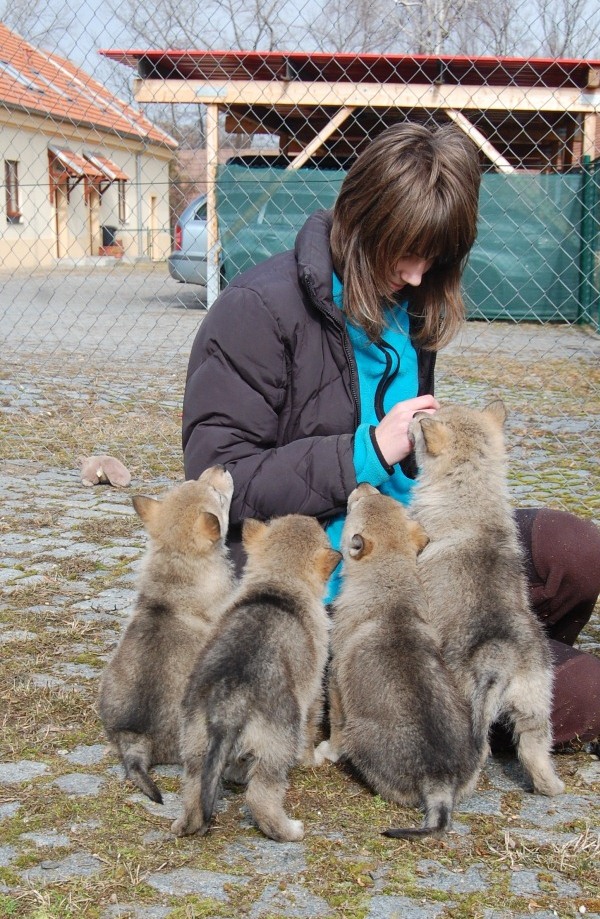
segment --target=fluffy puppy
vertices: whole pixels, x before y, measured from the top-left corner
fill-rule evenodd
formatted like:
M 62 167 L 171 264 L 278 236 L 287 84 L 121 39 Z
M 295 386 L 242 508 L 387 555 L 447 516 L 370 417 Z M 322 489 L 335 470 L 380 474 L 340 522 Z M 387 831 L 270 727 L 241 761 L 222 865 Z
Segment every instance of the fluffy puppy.
M 100 680 L 99 714 L 109 739 L 119 752 L 128 778 L 153 801 L 163 803 L 160 791 L 147 772 L 154 763 L 179 763 L 180 706 L 187 680 L 197 655 L 208 639 L 233 591 L 233 570 L 224 544 L 233 489 L 232 477 L 221 465 L 206 469 L 197 481 L 189 481 L 175 487 L 160 500 L 142 496 L 132 497 L 133 504 L 150 537 L 149 547 L 143 562 L 134 614 Z
M 530 609 L 522 554 L 508 493 L 503 426 L 507 415 L 503 402 L 495 401 L 481 411 L 458 405 L 447 405 L 433 415 L 418 413 L 409 428 L 420 473 L 412 502 L 413 517 L 427 530 L 430 542 L 419 557 L 417 565 L 427 598 L 431 621 L 440 636 L 444 658 L 461 693 L 470 706 L 477 744 L 485 751 L 491 724 L 500 719 L 513 729 L 519 758 L 532 779 L 535 792 L 554 796 L 565 788 L 556 774 L 549 753 L 552 741 L 550 724 L 552 675 L 549 647 L 541 626 Z
M 404 507 L 367 484 L 361 484 L 350 494 L 342 541 L 344 579 L 341 593 L 334 605 L 331 642 L 332 654 L 329 689 L 331 738 L 318 746 L 317 752 L 333 761 L 346 756 L 371 787 L 383 797 L 399 803 L 424 806 L 424 827 L 387 830 L 386 835 L 405 838 L 441 833 L 449 827 L 454 804 L 476 778 L 479 756 L 473 739 L 468 706 L 456 690 L 441 657 L 437 635 L 427 621 L 426 602 L 417 576 L 416 557 L 429 540 L 420 525 L 408 520 Z
M 314 763 L 314 736 L 321 709 L 322 679 L 328 652 L 328 618 L 321 599 L 326 581 L 341 556 L 331 548 L 323 530 L 314 518 L 291 514 L 266 524 L 253 520 L 244 521 L 243 542 L 248 558 L 239 591 L 206 649 L 200 654 L 190 678 L 183 705 L 182 749 L 184 761 L 183 814 L 171 827 L 176 836 L 207 832 L 214 811 L 220 782 L 226 764 L 244 763 L 248 779 L 246 802 L 261 831 L 276 841 L 300 840 L 303 836 L 303 822 L 288 818 L 283 807 L 289 769 L 301 759 Z

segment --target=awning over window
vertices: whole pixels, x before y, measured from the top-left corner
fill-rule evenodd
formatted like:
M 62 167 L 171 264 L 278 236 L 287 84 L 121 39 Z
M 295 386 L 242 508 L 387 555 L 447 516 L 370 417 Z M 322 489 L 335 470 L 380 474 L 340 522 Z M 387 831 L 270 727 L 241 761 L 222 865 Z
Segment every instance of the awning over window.
M 128 181 L 129 177 L 120 167 L 107 157 L 94 153 L 84 152 L 85 159 L 101 172 L 109 182 L 120 181 Z
M 105 177 L 103 172 L 94 164 L 85 158 L 68 149 L 48 145 L 50 161 L 50 171 L 56 174 L 57 178 L 66 173 L 67 176 L 79 179 L 86 178 L 92 180 L 101 180 Z
M 90 191 L 93 187 L 101 194 L 101 184 L 105 179 L 104 173 L 83 157 L 66 148 L 60 148 L 48 145 L 50 198 L 54 204 L 55 191 L 59 188 L 65 189 L 68 196 L 72 188 L 83 180 L 84 186 L 84 200 L 89 201 Z

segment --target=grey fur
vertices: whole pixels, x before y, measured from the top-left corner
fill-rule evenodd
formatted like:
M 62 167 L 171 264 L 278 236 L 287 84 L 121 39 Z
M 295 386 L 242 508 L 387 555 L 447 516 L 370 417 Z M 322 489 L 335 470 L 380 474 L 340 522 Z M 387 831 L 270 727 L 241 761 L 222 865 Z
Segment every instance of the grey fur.
M 99 713 L 108 737 L 120 754 L 128 778 L 153 801 L 163 803 L 160 791 L 147 772 L 152 764 L 180 762 L 180 707 L 186 683 L 197 655 L 207 641 L 232 594 L 234 584 L 233 571 L 224 543 L 233 488 L 232 476 L 220 465 L 205 471 L 197 481 L 189 481 L 170 490 L 161 501 L 137 495 L 132 501 L 150 536 L 150 543 L 142 567 L 135 611 L 102 677 L 99 698 Z
M 536 792 L 554 796 L 565 789 L 555 772 L 549 751 L 552 743 L 550 725 L 552 674 L 549 647 L 541 626 L 530 609 L 521 548 L 508 494 L 503 426 L 507 412 L 502 402 L 496 400 L 481 411 L 463 406 L 445 406 L 433 415 L 419 413 L 409 428 L 420 473 L 411 507 L 414 518 L 425 528 L 431 540 L 416 564 L 428 599 L 431 621 L 441 637 L 443 656 L 472 712 L 474 729 L 479 746 L 485 751 L 492 722 L 501 719 L 512 728 L 521 761 L 531 777 Z
M 317 753 L 335 761 L 341 756 L 347 757 L 375 791 L 390 801 L 425 806 L 425 820 L 422 828 L 391 829 L 385 834 L 405 838 L 441 833 L 448 828 L 456 800 L 469 791 L 477 775 L 479 757 L 472 734 L 469 708 L 456 689 L 441 656 L 437 634 L 426 620 L 425 598 L 417 576 L 416 557 L 428 540 L 421 526 L 408 520 L 404 507 L 364 482 L 351 493 L 342 539 L 344 562 L 344 584 L 333 611 L 332 654 L 329 688 L 331 737 L 317 748 Z
M 289 769 L 300 760 L 314 762 L 314 736 L 321 709 L 322 679 L 328 652 L 328 618 L 321 600 L 326 580 L 340 558 L 331 548 L 324 532 L 315 519 L 293 514 L 266 524 L 247 519 L 242 533 L 248 558 L 239 591 L 222 620 L 217 632 L 196 663 L 185 695 L 182 741 L 184 760 L 183 796 L 184 814 L 172 824 L 176 835 L 208 832 L 225 763 L 247 763 L 248 785 L 245 799 L 261 831 L 278 842 L 302 839 L 303 823 L 288 818 L 283 807 Z

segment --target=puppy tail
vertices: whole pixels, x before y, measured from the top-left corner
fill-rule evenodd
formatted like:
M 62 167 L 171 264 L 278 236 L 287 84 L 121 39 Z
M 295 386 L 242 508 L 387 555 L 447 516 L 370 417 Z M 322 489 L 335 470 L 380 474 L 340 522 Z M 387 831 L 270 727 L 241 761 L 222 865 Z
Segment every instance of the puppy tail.
M 226 766 L 238 732 L 235 726 L 212 723 L 209 728 L 209 741 L 202 769 L 201 792 L 201 806 L 204 825 L 208 827 L 215 809 L 220 781 Z
M 427 802 L 426 807 L 426 813 L 423 826 L 419 828 L 390 828 L 382 832 L 382 835 L 394 838 L 407 839 L 441 835 L 448 830 L 451 824 L 452 806 L 452 802 L 438 800 L 434 802 Z
M 134 755 L 126 756 L 123 759 L 126 774 L 127 778 L 131 781 L 149 798 L 156 803 L 163 804 L 163 800 L 161 792 L 148 773 L 147 768 L 141 757 Z

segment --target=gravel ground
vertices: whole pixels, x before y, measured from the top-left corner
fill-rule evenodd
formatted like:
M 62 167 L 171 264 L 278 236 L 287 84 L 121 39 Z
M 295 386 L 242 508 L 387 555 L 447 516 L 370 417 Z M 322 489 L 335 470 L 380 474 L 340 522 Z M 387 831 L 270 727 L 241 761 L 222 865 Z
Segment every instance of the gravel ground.
M 251 824 L 238 789 L 227 789 L 214 830 L 204 839 L 174 839 L 168 829 L 178 808 L 179 772 L 174 766 L 158 769 L 166 804 L 154 806 L 125 783 L 117 759 L 107 750 L 95 710 L 98 679 L 134 602 L 136 573 L 146 541 L 129 499 L 136 492 L 157 494 L 182 476 L 179 442 L 180 409 L 187 351 L 203 310 L 182 305 L 178 286 L 168 301 L 156 270 L 127 293 L 129 323 L 118 309 L 107 323 L 106 310 L 128 287 L 115 272 L 17 281 L 0 321 L 8 353 L 0 377 L 0 576 L 1 714 L 3 726 L 0 760 L 0 916 L 178 919 L 185 917 L 350 917 L 354 919 L 514 919 L 600 915 L 600 761 L 584 749 L 555 757 L 568 792 L 555 800 L 532 795 L 514 758 L 491 758 L 475 794 L 456 812 L 453 831 L 444 839 L 410 843 L 382 838 L 379 829 L 419 817 L 414 811 L 392 806 L 372 795 L 339 767 L 299 768 L 293 772 L 288 804 L 290 812 L 306 822 L 304 842 L 280 845 L 265 839 Z M 586 329 L 472 324 L 439 360 L 439 394 L 480 404 L 501 393 L 510 410 L 511 485 L 516 504 L 548 502 L 599 520 L 598 457 L 600 450 L 599 337 Z M 105 451 L 122 458 L 134 475 L 130 489 L 87 488 L 80 484 L 76 456 Z M 580 641 L 586 650 L 600 655 L 599 611 Z M 36 284 L 56 312 L 36 328 Z

